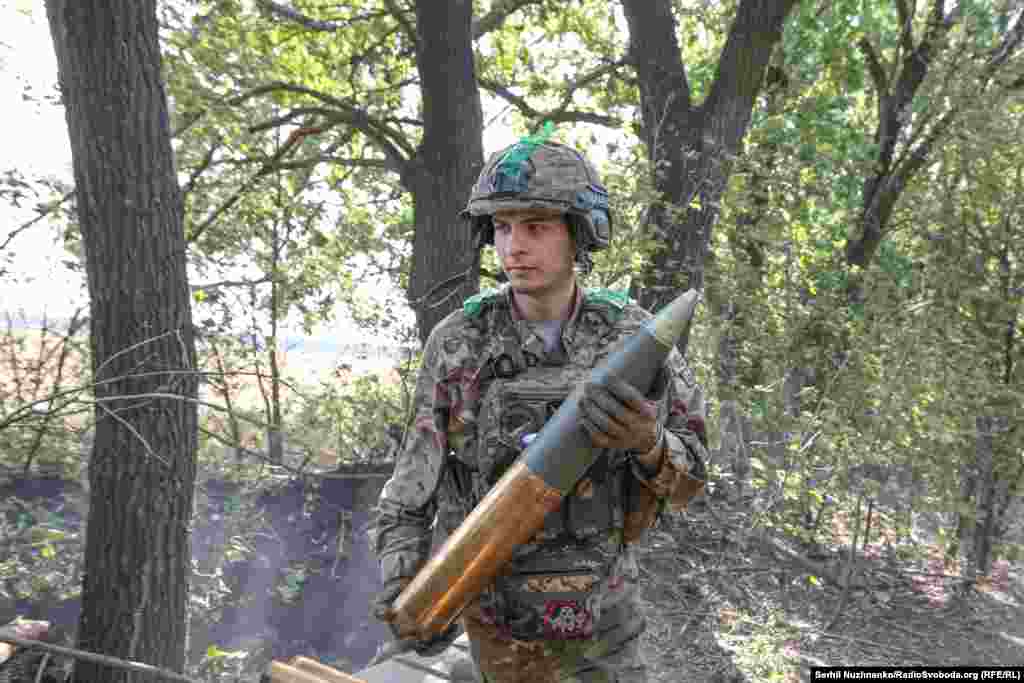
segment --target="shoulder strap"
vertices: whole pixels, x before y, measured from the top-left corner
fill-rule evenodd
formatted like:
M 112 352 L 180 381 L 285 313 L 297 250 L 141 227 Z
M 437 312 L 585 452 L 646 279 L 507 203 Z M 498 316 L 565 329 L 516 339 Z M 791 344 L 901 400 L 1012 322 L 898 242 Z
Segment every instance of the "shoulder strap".
M 621 311 L 629 304 L 634 302 L 630 299 L 626 290 L 616 290 L 599 288 L 588 289 L 585 294 L 585 299 L 588 303 L 601 304 L 609 306 Z
M 612 326 L 620 319 L 628 305 L 635 302 L 629 298 L 627 291 L 623 290 L 599 289 L 590 289 L 585 292 L 584 301 L 585 305 L 598 309 L 605 317 Z

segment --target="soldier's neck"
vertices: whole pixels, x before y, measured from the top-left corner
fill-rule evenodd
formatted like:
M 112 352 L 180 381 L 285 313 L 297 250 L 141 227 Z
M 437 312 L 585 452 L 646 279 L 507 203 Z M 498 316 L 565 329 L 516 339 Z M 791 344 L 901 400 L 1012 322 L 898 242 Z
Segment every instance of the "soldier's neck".
M 565 286 L 553 291 L 535 295 L 513 291 L 512 296 L 513 304 L 519 317 L 530 322 L 557 320 L 567 320 L 572 313 L 576 292 L 576 282 L 574 277 Z

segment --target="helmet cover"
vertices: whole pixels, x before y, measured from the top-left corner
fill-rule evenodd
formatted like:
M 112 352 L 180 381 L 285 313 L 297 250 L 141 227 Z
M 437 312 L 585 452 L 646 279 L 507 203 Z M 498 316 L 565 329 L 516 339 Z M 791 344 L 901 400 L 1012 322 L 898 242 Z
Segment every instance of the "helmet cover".
M 539 134 L 526 137 L 493 155 L 485 165 L 474 186 L 467 206 L 462 216 L 470 219 L 483 244 L 493 244 L 493 215 L 497 210 L 552 209 L 566 214 L 578 246 L 586 250 L 605 249 L 610 244 L 612 225 L 607 191 L 601 183 L 596 170 L 582 154 L 573 148 L 547 139 L 552 130 L 550 123 Z

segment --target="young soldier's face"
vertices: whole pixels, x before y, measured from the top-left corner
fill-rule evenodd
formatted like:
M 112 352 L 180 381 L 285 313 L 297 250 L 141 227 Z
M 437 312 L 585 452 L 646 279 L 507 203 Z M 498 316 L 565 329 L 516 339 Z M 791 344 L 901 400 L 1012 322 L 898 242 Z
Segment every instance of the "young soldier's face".
M 575 276 L 573 266 L 575 248 L 567 223 L 561 213 L 549 210 L 514 210 L 496 212 L 493 217 L 495 246 L 500 263 L 510 282 L 513 291 L 533 296 L 544 296 L 547 292 L 561 292 Z

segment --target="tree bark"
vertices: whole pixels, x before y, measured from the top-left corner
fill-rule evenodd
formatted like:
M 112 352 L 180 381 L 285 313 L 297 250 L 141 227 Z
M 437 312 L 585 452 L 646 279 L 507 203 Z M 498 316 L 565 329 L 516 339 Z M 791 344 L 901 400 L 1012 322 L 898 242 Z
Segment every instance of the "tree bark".
M 196 368 L 180 196 L 175 169 L 161 71 L 155 0 L 110 3 L 46 0 L 71 142 L 78 210 L 87 267 L 96 408 L 96 435 L 89 468 L 91 493 L 79 638 L 81 648 L 181 672 L 185 660 L 187 579 L 191 556 L 189 534 L 197 443 L 196 376 L 186 372 Z M 78 681 L 150 681 L 155 677 L 79 661 L 75 675 Z
M 739 153 L 773 48 L 780 39 L 785 18 L 799 0 L 743 0 L 738 9 L 706 100 L 698 106 L 692 100 L 676 32 L 676 24 L 670 0 L 621 0 L 630 32 L 630 58 L 639 79 L 641 100 L 641 133 L 654 174 L 653 183 L 662 200 L 649 208 L 647 221 L 655 237 L 663 246 L 653 257 L 649 268 L 634 285 L 634 295 L 648 310 L 656 310 L 670 301 L 676 292 L 691 287 L 703 289 L 705 263 L 712 230 L 735 156 Z
M 414 257 L 408 290 L 410 302 L 416 314 L 421 341 L 425 342 L 432 328 L 478 289 L 479 265 L 468 223 L 457 218 L 465 207 L 473 184 L 483 165 L 483 115 L 476 77 L 471 37 L 472 0 L 456 0 L 440 3 L 429 0 L 416 0 L 418 43 L 417 64 L 421 82 L 423 114 L 423 139 L 403 178 L 403 183 L 413 195 L 415 216 Z

